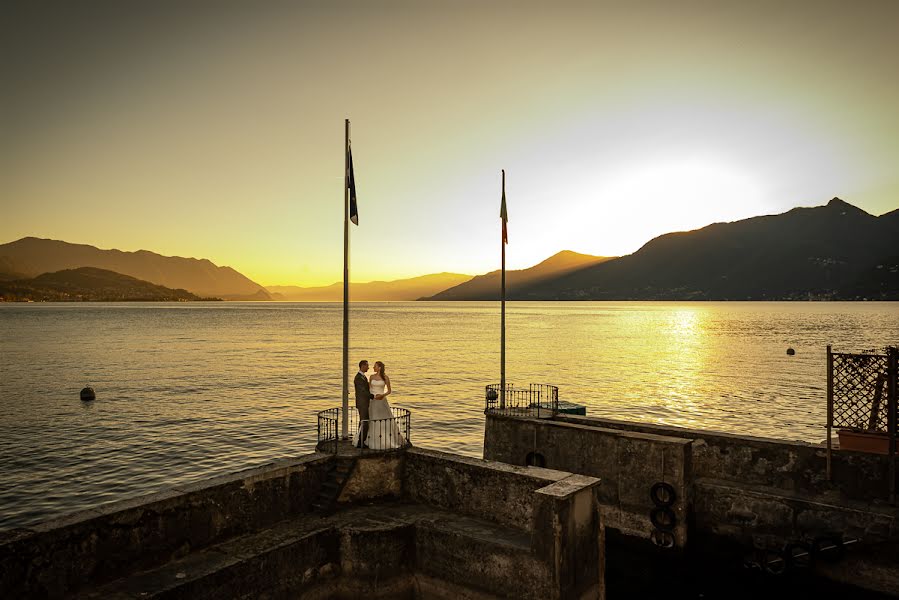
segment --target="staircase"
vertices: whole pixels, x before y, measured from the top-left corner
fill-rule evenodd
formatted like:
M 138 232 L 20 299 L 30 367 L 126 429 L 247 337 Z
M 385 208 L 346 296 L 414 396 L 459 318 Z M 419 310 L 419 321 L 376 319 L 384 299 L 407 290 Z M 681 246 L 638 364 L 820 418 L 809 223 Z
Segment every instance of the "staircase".
M 324 481 L 321 486 L 319 497 L 312 504 L 313 510 L 321 514 L 329 514 L 333 512 L 341 492 L 356 466 L 356 458 L 340 458 L 333 463 L 327 473 Z

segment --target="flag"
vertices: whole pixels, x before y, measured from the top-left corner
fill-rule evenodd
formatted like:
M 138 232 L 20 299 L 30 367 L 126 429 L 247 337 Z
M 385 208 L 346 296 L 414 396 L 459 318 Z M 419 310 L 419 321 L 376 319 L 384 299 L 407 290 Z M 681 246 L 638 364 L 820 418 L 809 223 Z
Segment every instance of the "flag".
M 350 220 L 356 225 L 358 225 L 358 214 L 356 192 L 354 176 L 353 162 L 351 148 L 347 151 L 349 152 L 348 161 L 349 167 L 348 180 L 350 207 Z
M 500 216 L 502 220 L 502 240 L 504 244 L 508 244 L 507 226 L 508 216 L 507 217 L 506 199 L 504 186 L 503 186 L 501 206 Z

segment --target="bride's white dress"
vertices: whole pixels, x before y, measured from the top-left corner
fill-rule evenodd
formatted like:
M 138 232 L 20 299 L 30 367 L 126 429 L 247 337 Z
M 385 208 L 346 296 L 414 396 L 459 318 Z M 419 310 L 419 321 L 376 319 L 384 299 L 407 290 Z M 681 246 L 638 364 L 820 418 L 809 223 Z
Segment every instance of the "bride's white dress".
M 365 443 L 370 449 L 392 449 L 401 447 L 406 443 L 401 433 L 386 397 L 381 399 L 371 399 L 369 407 L 369 425 Z M 371 393 L 376 395 L 385 393 L 386 383 L 382 380 L 373 378 L 370 382 Z M 361 431 L 361 426 L 353 441 L 356 442 Z

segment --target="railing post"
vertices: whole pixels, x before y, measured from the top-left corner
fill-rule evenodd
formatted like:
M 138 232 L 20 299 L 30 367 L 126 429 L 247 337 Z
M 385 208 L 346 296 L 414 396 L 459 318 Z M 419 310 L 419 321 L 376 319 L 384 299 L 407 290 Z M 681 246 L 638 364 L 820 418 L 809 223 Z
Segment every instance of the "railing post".
M 834 402 L 833 395 L 833 355 L 831 345 L 827 345 L 827 436 L 826 443 L 827 447 L 826 456 L 826 476 L 828 481 L 832 481 L 832 435 L 833 413 L 833 406 Z

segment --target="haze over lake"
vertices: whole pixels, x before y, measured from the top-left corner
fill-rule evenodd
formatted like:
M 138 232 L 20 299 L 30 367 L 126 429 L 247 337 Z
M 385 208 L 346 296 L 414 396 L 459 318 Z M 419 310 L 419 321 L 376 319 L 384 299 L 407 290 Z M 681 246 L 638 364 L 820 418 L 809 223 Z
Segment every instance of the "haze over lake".
M 247 303 L 183 303 L 69 304 L 0 305 L 0 529 L 28 524 L 62 513 L 313 450 L 316 439 L 316 411 L 340 405 L 341 304 Z M 549 382 L 559 386 L 561 399 L 585 404 L 592 415 L 816 442 L 825 437 L 825 347 L 829 342 L 838 350 L 865 350 L 899 341 L 899 303 L 660 303 L 656 302 L 546 303 L 517 302 L 508 304 L 508 380 L 518 385 Z M 419 446 L 481 456 L 484 386 L 499 380 L 499 311 L 497 303 L 361 303 L 352 305 L 350 359 L 384 360 L 395 388 L 391 404 L 412 409 L 412 442 Z M 77 392 L 86 384 L 94 385 L 98 398 L 94 403 L 80 403 Z

